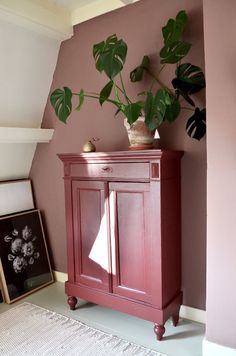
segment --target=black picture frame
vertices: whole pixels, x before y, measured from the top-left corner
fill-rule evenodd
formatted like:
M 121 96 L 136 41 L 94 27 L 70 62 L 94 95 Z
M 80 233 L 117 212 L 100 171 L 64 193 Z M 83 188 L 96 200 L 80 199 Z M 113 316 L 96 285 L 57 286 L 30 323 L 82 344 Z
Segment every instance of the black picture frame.
M 7 216 L 0 217 L 0 274 L 2 282 L 2 288 L 5 301 L 9 304 L 49 284 L 53 283 L 53 277 L 44 233 L 40 211 L 36 209 L 34 210 Z

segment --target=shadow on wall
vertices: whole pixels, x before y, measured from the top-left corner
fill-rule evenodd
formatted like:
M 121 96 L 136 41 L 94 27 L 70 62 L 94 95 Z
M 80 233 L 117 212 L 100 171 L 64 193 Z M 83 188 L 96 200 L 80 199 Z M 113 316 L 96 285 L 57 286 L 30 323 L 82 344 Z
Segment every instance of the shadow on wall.
M 184 117 L 182 122 L 164 125 L 160 131 L 161 140 L 159 146 L 172 149 L 180 149 L 184 151 L 181 164 L 181 192 L 182 206 L 182 287 L 184 295 L 184 305 L 195 307 L 201 309 L 205 309 L 206 269 L 206 140 L 205 138 L 200 141 L 190 139 L 187 134 L 183 135 L 184 128 L 186 123 Z

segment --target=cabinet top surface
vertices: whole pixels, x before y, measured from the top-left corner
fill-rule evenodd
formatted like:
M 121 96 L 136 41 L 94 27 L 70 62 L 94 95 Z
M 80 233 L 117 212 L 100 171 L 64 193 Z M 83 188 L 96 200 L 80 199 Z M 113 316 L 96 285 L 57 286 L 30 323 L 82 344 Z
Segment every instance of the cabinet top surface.
M 64 162 L 72 162 L 74 161 L 84 163 L 96 161 L 134 161 L 138 160 L 147 161 L 153 159 L 168 159 L 173 158 L 177 159 L 184 155 L 182 151 L 163 150 L 157 149 L 151 150 L 139 150 L 104 152 L 77 153 L 62 153 L 57 156 Z

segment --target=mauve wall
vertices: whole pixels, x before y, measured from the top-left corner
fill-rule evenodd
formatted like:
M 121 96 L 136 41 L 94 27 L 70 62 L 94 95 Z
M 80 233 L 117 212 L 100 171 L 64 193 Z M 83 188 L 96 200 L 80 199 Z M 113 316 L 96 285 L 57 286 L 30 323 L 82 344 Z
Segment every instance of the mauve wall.
M 126 41 L 129 47 L 126 65 L 126 80 L 129 92 L 134 94 L 143 90 L 142 85 L 129 83 L 128 74 L 135 66 L 139 64 L 144 54 L 151 54 L 153 58 L 159 51 L 162 45 L 161 29 L 169 17 L 174 17 L 180 9 L 186 9 L 189 15 L 190 24 L 185 38 L 194 44 L 188 59 L 204 69 L 202 0 L 144 0 L 137 3 L 93 19 L 75 27 L 75 36 L 62 44 L 52 85 L 52 90 L 57 87 L 66 86 L 72 87 L 75 91 L 83 88 L 89 91 L 99 91 L 108 80 L 96 71 L 91 53 L 93 44 L 101 41 L 111 34 L 115 33 Z M 88 99 L 80 113 L 73 113 L 70 122 L 66 125 L 58 122 L 48 102 L 45 110 L 43 127 L 56 128 L 53 140 L 50 144 L 38 146 L 31 172 L 37 205 L 44 213 L 53 261 L 53 268 L 59 271 L 66 271 L 66 245 L 63 175 L 62 164 L 55 154 L 65 152 L 81 152 L 82 146 L 89 138 L 96 136 L 101 138 L 96 147 L 98 151 L 124 150 L 128 148 L 128 143 L 122 117 L 114 118 L 114 108 L 107 103 L 101 109 L 97 102 Z M 184 303 L 189 306 L 200 308 L 205 308 L 205 279 L 206 209 L 206 154 L 205 139 L 199 142 L 190 139 L 185 132 L 186 121 L 184 117 L 174 124 L 161 129 L 161 147 L 184 150 L 185 154 L 182 163 L 182 222 L 183 230 L 182 239 Z M 166 68 L 163 80 L 168 80 L 168 69 Z M 204 92 L 198 99 L 204 103 Z M 174 65 L 170 70 L 172 77 L 174 72 Z M 160 66 L 158 60 L 155 66 Z
M 207 113 L 208 126 L 207 149 L 208 160 L 207 191 L 208 226 L 207 233 L 207 340 L 236 349 L 236 240 L 235 231 L 236 191 L 235 185 L 236 179 L 236 124 L 235 109 L 236 87 L 236 47 L 235 43 L 236 29 L 235 15 L 236 11 L 236 0 L 227 0 L 222 4 L 222 0 L 204 0 L 204 16 L 206 73 L 207 85 L 206 95 L 207 99 Z

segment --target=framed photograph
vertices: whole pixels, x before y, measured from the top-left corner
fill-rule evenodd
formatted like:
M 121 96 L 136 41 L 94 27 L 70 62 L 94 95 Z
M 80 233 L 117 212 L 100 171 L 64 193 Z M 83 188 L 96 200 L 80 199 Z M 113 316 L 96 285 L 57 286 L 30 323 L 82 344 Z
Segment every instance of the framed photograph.
M 0 182 L 0 216 L 7 215 L 32 209 L 35 209 L 34 204 L 32 191 L 31 182 L 28 178 L 23 180 L 20 180 Z
M 53 277 L 48 254 L 42 223 L 40 212 L 39 210 L 33 210 L 27 212 L 15 214 L 10 216 L 0 217 L 0 274 L 2 282 L 2 288 L 5 299 L 7 303 L 11 303 L 49 284 L 53 282 Z

